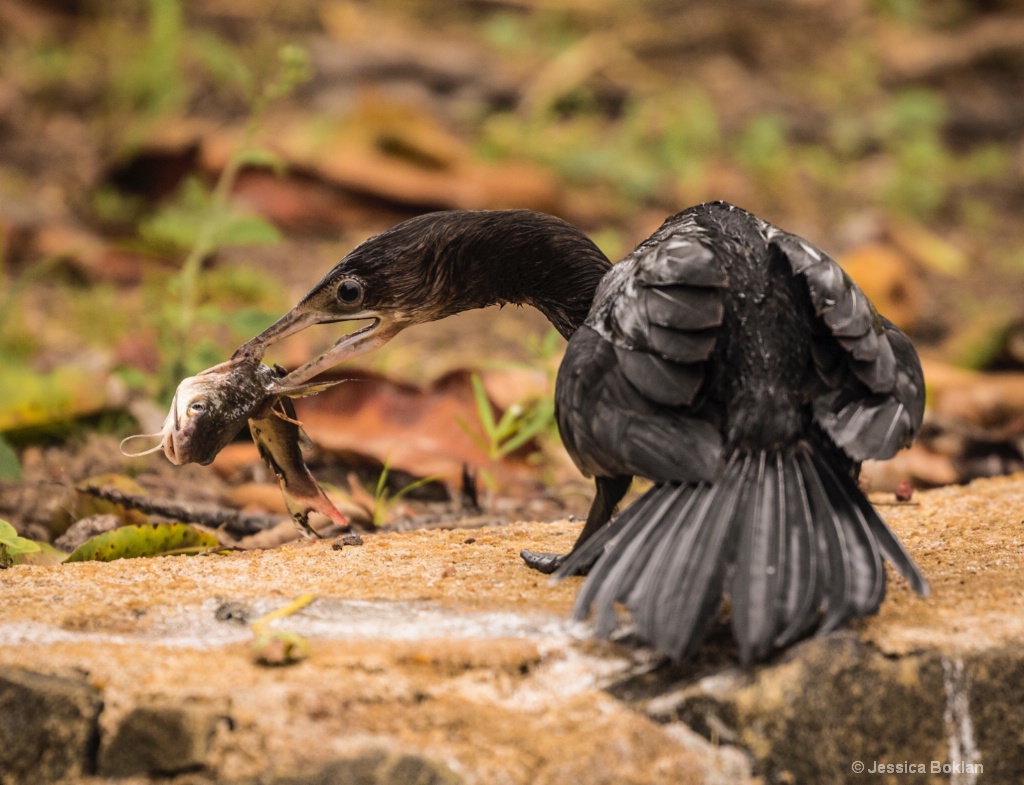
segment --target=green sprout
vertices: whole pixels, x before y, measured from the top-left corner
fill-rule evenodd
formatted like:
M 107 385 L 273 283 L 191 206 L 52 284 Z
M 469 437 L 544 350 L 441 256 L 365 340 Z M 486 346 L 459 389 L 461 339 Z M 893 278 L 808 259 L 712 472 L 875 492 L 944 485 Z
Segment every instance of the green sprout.
M 374 504 L 372 512 L 372 523 L 375 528 L 380 528 L 385 524 L 391 508 L 406 495 L 423 486 L 440 479 L 441 475 L 433 475 L 417 479 L 393 493 L 388 489 L 387 481 L 390 471 L 390 457 L 385 462 L 379 475 L 374 495 Z
M 471 377 L 476 412 L 482 430 L 476 429 L 461 417 L 457 417 L 457 423 L 487 455 L 492 468 L 502 459 L 525 445 L 542 434 L 554 429 L 554 402 L 548 398 L 539 399 L 527 405 L 517 403 L 511 406 L 498 416 L 487 394 L 480 376 L 474 372 Z M 480 476 L 493 494 L 496 483 L 492 469 L 480 470 Z

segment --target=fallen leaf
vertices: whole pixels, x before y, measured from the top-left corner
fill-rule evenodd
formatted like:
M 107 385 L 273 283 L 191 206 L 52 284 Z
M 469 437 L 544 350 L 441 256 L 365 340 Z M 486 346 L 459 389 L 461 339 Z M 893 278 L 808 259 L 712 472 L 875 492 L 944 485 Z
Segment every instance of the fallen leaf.
M 261 531 L 243 538 L 237 542 L 237 547 L 246 550 L 265 550 L 275 548 L 287 543 L 301 539 L 303 535 L 293 521 L 285 520 L 272 528 Z
M 915 444 L 886 461 L 865 461 L 862 466 L 860 479 L 868 489 L 874 492 L 896 492 L 900 484 L 908 480 L 914 484 L 926 487 L 936 487 L 959 482 L 960 476 L 950 456 L 934 452 L 919 444 Z
M 273 151 L 293 170 L 312 174 L 321 180 L 354 193 L 420 209 L 426 206 L 442 209 L 492 209 L 516 207 L 555 212 L 561 201 L 560 187 L 552 174 L 526 161 L 481 162 L 469 146 L 446 130 L 431 116 L 404 105 L 388 104 L 372 97 L 364 100 L 354 115 L 337 122 L 310 122 L 309 118 L 283 118 L 271 123 L 255 144 Z M 203 141 L 203 165 L 212 172 L 221 170 L 244 133 L 241 128 L 206 136 Z
M 124 558 L 149 557 L 217 548 L 220 544 L 215 536 L 189 524 L 174 523 L 170 524 L 150 524 L 142 526 L 124 526 L 92 538 L 84 543 L 68 556 L 64 563 L 87 561 L 111 561 Z
M 121 518 L 112 514 L 96 514 L 82 518 L 71 525 L 54 543 L 60 549 L 64 556 L 73 551 L 95 536 L 118 528 L 125 524 Z
M 1017 372 L 995 373 L 974 372 L 946 364 L 924 360 L 923 364 L 928 391 L 930 408 L 937 413 L 964 420 L 983 427 L 994 428 L 1016 421 L 1024 416 L 1024 373 Z
M 41 227 L 34 237 L 33 252 L 39 258 L 56 258 L 64 260 L 67 264 L 89 282 L 104 282 L 122 285 L 136 285 L 142 282 L 145 272 L 157 264 L 162 264 L 161 259 L 116 246 L 100 236 L 86 229 L 71 225 L 55 224 Z
M 235 486 L 228 491 L 228 497 L 232 505 L 245 510 L 258 510 L 270 513 L 289 514 L 278 483 L 267 483 L 249 482 Z M 369 512 L 359 503 L 335 488 L 323 488 L 332 503 L 352 522 L 358 524 L 368 524 L 371 519 Z
M 456 485 L 461 479 L 463 466 L 486 468 L 493 473 L 500 486 L 514 485 L 534 491 L 539 481 L 536 468 L 526 460 L 538 447 L 532 441 L 493 464 L 484 449 L 459 424 L 460 420 L 472 426 L 480 422 L 468 371 L 452 371 L 425 388 L 395 382 L 381 376 L 351 369 L 344 374 L 349 381 L 315 396 L 295 401 L 297 413 L 308 435 L 322 449 L 352 458 L 358 456 L 417 477 L 435 475 Z
M 257 663 L 268 666 L 282 666 L 294 664 L 309 656 L 309 645 L 303 637 L 295 633 L 274 631 L 257 637 L 254 643 L 254 655 Z

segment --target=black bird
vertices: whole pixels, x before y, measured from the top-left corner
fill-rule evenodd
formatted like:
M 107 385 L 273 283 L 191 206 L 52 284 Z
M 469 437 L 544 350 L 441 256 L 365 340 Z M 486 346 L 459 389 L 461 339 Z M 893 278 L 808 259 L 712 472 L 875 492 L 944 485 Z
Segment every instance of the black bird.
M 807 242 L 727 203 L 713 202 L 678 213 L 614 267 L 586 235 L 558 218 L 531 211 L 455 211 L 420 215 L 362 243 L 333 268 L 290 312 L 235 353 L 261 356 L 265 346 L 316 323 L 373 320 L 288 377 L 287 383 L 302 383 L 330 365 L 383 344 L 402 329 L 472 308 L 508 303 L 535 305 L 569 341 L 556 383 L 556 417 L 565 446 L 581 470 L 595 478 L 597 492 L 584 527 L 569 556 L 523 552 L 528 565 L 563 575 L 590 572 L 574 609 L 580 619 L 596 609 L 598 634 L 609 635 L 617 626 L 616 603 L 629 607 L 637 636 L 676 660 L 693 653 L 728 595 L 733 633 L 743 662 L 750 662 L 813 632 L 825 632 L 878 610 L 885 593 L 887 558 L 919 594 L 928 586 L 912 559 L 855 484 L 861 460 L 889 457 L 911 441 L 922 420 L 925 382 L 917 355 L 907 336 L 881 316 L 834 260 Z M 653 487 L 612 521 L 612 515 L 635 475 L 654 481 Z

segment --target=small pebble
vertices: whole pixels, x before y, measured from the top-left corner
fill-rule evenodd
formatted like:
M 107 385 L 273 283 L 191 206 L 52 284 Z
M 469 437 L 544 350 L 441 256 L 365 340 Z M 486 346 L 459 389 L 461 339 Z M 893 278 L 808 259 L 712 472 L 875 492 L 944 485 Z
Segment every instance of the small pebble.
M 255 615 L 253 610 L 250 606 L 238 601 L 225 601 L 220 604 L 215 611 L 215 616 L 216 620 L 234 622 L 240 624 L 247 624 L 251 618 Z
M 914 490 L 912 485 L 908 480 L 903 480 L 895 487 L 895 496 L 898 502 L 908 502 L 912 499 Z
M 332 544 L 332 549 L 337 550 L 341 550 L 346 546 L 359 546 L 363 545 L 363 539 L 361 535 L 356 533 L 347 533 L 336 539 Z

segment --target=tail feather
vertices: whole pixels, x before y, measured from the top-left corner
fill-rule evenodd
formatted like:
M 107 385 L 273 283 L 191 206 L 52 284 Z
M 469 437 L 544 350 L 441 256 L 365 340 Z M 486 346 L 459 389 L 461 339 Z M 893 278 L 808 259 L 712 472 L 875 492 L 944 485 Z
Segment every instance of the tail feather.
M 772 649 L 781 608 L 784 555 L 780 552 L 787 526 L 784 490 L 779 488 L 782 479 L 781 456 L 769 456 L 765 451 L 757 455 L 756 483 L 740 509 L 742 523 L 736 561 L 740 568 L 734 570 L 729 592 L 732 605 L 732 626 L 743 662 L 764 656 Z
M 806 445 L 786 452 L 764 451 L 732 455 L 716 482 L 692 485 L 666 484 L 656 486 L 573 554 L 562 569 L 562 574 L 600 555 L 577 599 L 574 616 L 584 619 L 593 607 L 597 613 L 597 633 L 606 637 L 617 627 L 616 604 L 623 603 L 630 609 L 637 636 L 676 659 L 683 659 L 700 644 L 726 593 L 732 602 L 732 629 L 744 663 L 761 658 L 811 632 L 830 631 L 854 618 L 876 612 L 886 592 L 883 558 L 888 558 L 919 593 L 927 593 L 927 585 L 908 554 L 846 473 Z
M 598 608 L 607 609 L 603 616 L 599 615 L 597 627 L 599 634 L 607 634 L 615 628 L 616 620 L 611 612 L 616 602 L 623 602 L 632 592 L 645 567 L 664 547 L 664 542 L 672 531 L 672 526 L 647 526 L 642 523 L 648 516 L 659 519 L 669 510 L 674 508 L 684 489 L 677 486 L 668 494 L 649 493 L 633 520 L 639 522 L 631 525 L 641 527 L 634 537 L 624 534 L 626 542 L 622 548 L 615 550 L 619 558 L 610 558 L 602 568 L 608 571 L 607 580 L 592 583 L 595 593 L 592 598 L 581 595 L 576 604 L 593 602 Z M 692 497 L 690 503 L 682 505 L 682 514 L 687 515 L 692 506 Z
M 607 548 L 608 552 L 607 556 L 612 562 L 622 560 L 623 548 L 608 548 L 610 542 L 618 538 L 634 519 L 657 519 L 654 511 L 661 500 L 654 492 L 659 488 L 655 487 L 650 490 L 569 554 L 562 565 L 552 577 L 556 580 L 579 574 L 585 574 L 590 566 L 598 559 Z M 584 586 L 584 591 L 591 589 L 595 591 L 598 587 L 589 583 Z
M 721 604 L 725 576 L 734 559 L 736 510 L 751 463 L 749 457 L 730 461 L 722 479 L 711 486 L 702 483 L 694 489 L 694 495 L 700 498 L 691 521 L 680 515 L 677 525 L 688 542 L 685 547 L 676 548 L 671 540 L 663 551 L 664 572 L 650 572 L 642 577 L 627 600 L 627 605 L 633 610 L 639 633 L 661 651 L 681 651 L 685 657 L 698 645 Z M 645 586 L 657 587 L 657 591 L 644 590 Z
M 851 500 L 851 494 L 862 495 L 851 480 L 843 481 L 826 462 L 805 454 L 803 458 L 816 517 L 821 524 L 819 528 L 819 546 L 830 558 L 823 560 L 823 567 L 833 569 L 836 573 L 825 578 L 832 588 L 825 611 L 825 618 L 821 626 L 821 631 L 836 629 L 851 619 L 875 613 L 881 604 L 885 591 L 885 573 L 880 550 L 861 509 Z
M 825 584 L 818 576 L 818 552 L 814 529 L 814 521 L 804 477 L 793 455 L 786 455 L 784 467 L 780 471 L 784 488 L 786 517 L 780 516 L 780 527 L 783 533 L 784 544 L 781 550 L 783 562 L 783 577 L 779 598 L 782 609 L 781 628 L 773 642 L 774 647 L 781 648 L 804 636 L 817 623 L 817 613 L 822 601 L 822 588 Z
M 926 596 L 931 592 L 927 581 L 916 565 L 906 549 L 882 518 L 877 513 L 867 498 L 859 491 L 851 496 L 866 519 L 870 531 L 877 543 L 883 557 L 890 562 L 901 576 L 907 580 L 913 590 L 920 595 Z

